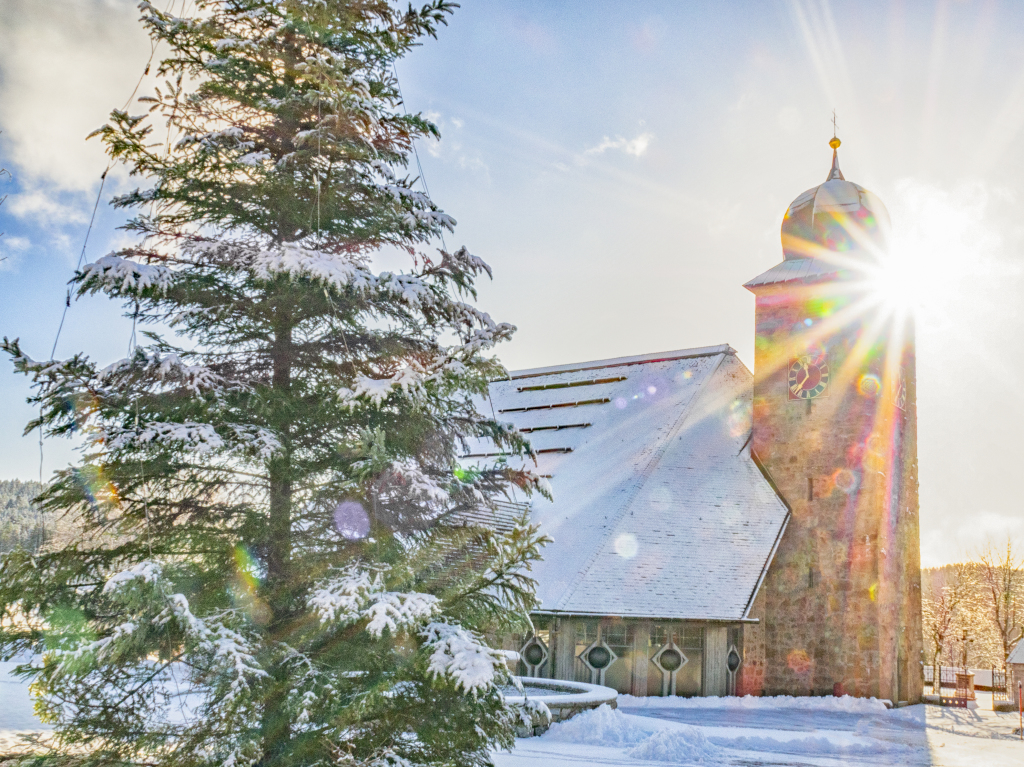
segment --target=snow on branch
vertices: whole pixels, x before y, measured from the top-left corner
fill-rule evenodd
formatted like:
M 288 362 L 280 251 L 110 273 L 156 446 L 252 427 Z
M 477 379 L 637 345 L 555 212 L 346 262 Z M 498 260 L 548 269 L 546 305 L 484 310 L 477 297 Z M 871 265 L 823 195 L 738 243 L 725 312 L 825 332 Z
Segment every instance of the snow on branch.
M 178 141 L 176 148 L 180 149 L 197 144 L 206 150 L 213 150 L 220 148 L 252 149 L 254 145 L 252 141 L 243 141 L 244 133 L 242 127 L 232 126 L 227 128 L 201 134 L 187 134 Z
M 474 695 L 493 686 L 500 678 L 506 666 L 503 652 L 488 647 L 474 633 L 456 625 L 438 622 L 432 622 L 425 627 L 421 633 L 425 640 L 425 646 L 431 650 L 428 671 L 433 677 L 447 677 L 453 680 L 457 688 Z
M 367 269 L 347 256 L 304 248 L 293 243 L 285 243 L 278 247 L 258 250 L 251 265 L 257 278 L 269 281 L 280 275 L 287 275 L 293 277 L 306 277 L 342 288 L 353 287 L 359 290 L 371 289 L 377 285 L 377 279 Z
M 172 274 L 171 270 L 162 266 L 143 264 L 111 254 L 83 267 L 79 280 L 81 292 L 102 290 L 113 293 L 132 294 L 153 288 L 165 293 L 170 285 Z
M 114 451 L 150 443 L 179 443 L 186 448 L 201 453 L 208 453 L 222 448 L 226 445 L 212 425 L 192 422 L 177 423 L 169 422 L 150 422 L 137 429 L 107 429 L 102 435 L 108 449 Z
M 432 306 L 436 303 L 434 294 L 426 283 L 419 276 L 408 274 L 396 274 L 389 272 L 384 272 L 378 278 L 380 288 L 392 294 L 398 299 L 410 307 L 420 309 Z
M 466 247 L 462 246 L 453 253 L 441 250 L 442 260 L 440 268 L 450 272 L 460 272 L 475 275 L 484 272 L 493 279 L 493 274 L 490 266 L 482 259 L 470 253 Z
M 138 580 L 148 583 L 156 583 L 162 575 L 162 568 L 159 563 L 151 561 L 144 561 L 134 565 L 127 570 L 117 573 L 108 579 L 104 587 L 104 593 L 113 592 Z
M 95 640 L 81 644 L 73 651 L 55 650 L 54 654 L 60 661 L 62 673 L 78 675 L 89 672 L 88 665 L 84 666 L 77 662 L 91 656 L 98 665 L 117 653 L 120 648 L 136 655 L 140 648 L 132 645 L 138 631 L 151 632 L 154 627 L 173 625 L 182 632 L 193 656 L 190 664 L 196 667 L 197 653 L 204 658 L 208 671 L 226 675 L 227 688 L 218 693 L 217 705 L 232 705 L 247 698 L 253 681 L 269 676 L 256 661 L 256 654 L 249 640 L 239 632 L 226 625 L 218 618 L 202 618 L 193 612 L 187 598 L 179 593 L 172 593 L 170 582 L 164 578 L 162 565 L 154 561 L 142 561 L 109 577 L 102 591 L 123 609 L 134 614 L 131 619 L 123 621 Z M 134 660 L 142 675 L 151 677 L 151 660 L 141 655 Z
M 406 494 L 422 499 L 428 504 L 446 505 L 450 500 L 449 492 L 421 470 L 416 460 L 411 457 L 392 463 L 390 469 L 391 477 L 401 485 Z M 389 483 L 392 487 L 396 482 Z
M 225 424 L 227 439 L 221 436 L 212 425 L 193 422 L 149 422 L 134 428 L 126 428 L 114 426 L 98 429 L 95 441 L 106 446 L 107 451 L 116 451 L 148 445 L 177 445 L 198 453 L 210 453 L 217 451 L 255 455 L 262 459 L 268 459 L 281 449 L 280 441 L 275 434 L 265 428 L 246 424 Z M 238 441 L 231 445 L 231 436 Z
M 231 429 L 245 448 L 254 452 L 261 458 L 268 459 L 276 453 L 280 452 L 281 448 L 280 440 L 269 430 L 259 427 L 247 425 L 232 425 Z
M 218 704 L 231 706 L 244 699 L 250 692 L 251 683 L 261 678 L 269 678 L 269 674 L 260 667 L 255 657 L 255 650 L 243 635 L 215 620 L 204 620 L 193 613 L 186 597 L 178 593 L 166 595 L 166 607 L 156 619 L 158 624 L 172 621 L 185 630 L 187 635 L 198 643 L 198 649 L 209 654 L 213 668 L 222 670 L 231 678 L 226 695 Z
M 370 162 L 370 166 L 375 170 L 383 177 L 389 181 L 393 182 L 397 179 L 392 168 L 385 163 L 380 161 L 375 160 Z
M 90 376 L 94 368 L 85 357 L 78 355 L 66 360 L 53 360 L 37 361 L 27 356 L 21 349 L 18 340 L 10 341 L 5 340 L 1 347 L 11 353 L 16 370 L 27 375 L 32 375 L 34 382 L 66 383 L 70 379 L 81 379 Z
M 322 623 L 338 623 L 346 625 L 362 620 L 367 620 L 366 631 L 378 639 L 386 629 L 393 635 L 404 629 L 421 623 L 437 614 L 440 609 L 440 601 L 432 595 L 419 592 L 389 592 L 384 590 L 383 583 L 379 573 L 373 574 L 367 570 L 352 567 L 347 569 L 338 577 L 327 582 L 313 591 L 307 604 L 318 616 Z
M 168 354 L 161 356 L 159 352 L 148 353 L 145 349 L 138 349 L 133 357 L 121 359 L 98 372 L 97 377 L 102 383 L 122 374 L 129 373 L 140 363 L 143 370 L 152 373 L 160 381 L 178 383 L 195 394 L 218 388 L 224 383 L 223 377 L 204 366 L 185 364 L 177 354 Z
M 351 404 L 358 399 L 364 399 L 378 406 L 388 398 L 396 386 L 406 395 L 413 393 L 422 385 L 424 378 L 420 372 L 410 367 L 406 367 L 389 377 L 381 379 L 376 379 L 361 375 L 356 377 L 353 389 L 345 388 L 340 389 L 338 393 L 342 402 Z

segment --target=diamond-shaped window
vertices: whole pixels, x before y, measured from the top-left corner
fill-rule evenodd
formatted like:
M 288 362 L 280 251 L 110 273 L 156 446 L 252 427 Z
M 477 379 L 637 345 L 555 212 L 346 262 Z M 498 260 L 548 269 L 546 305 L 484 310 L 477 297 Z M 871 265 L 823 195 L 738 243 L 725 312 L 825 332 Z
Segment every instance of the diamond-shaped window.
M 618 658 L 617 654 L 602 640 L 597 640 L 585 649 L 578 657 L 591 671 L 592 683 L 604 685 L 605 672 Z
M 528 676 L 539 676 L 541 668 L 546 662 L 549 656 L 549 651 L 542 639 L 534 635 L 524 644 L 519 653 L 522 660 L 527 669 Z
M 675 643 L 670 641 L 661 647 L 655 655 L 651 658 L 651 662 L 662 672 L 662 696 L 676 695 L 676 676 L 678 671 L 687 664 L 689 659 Z

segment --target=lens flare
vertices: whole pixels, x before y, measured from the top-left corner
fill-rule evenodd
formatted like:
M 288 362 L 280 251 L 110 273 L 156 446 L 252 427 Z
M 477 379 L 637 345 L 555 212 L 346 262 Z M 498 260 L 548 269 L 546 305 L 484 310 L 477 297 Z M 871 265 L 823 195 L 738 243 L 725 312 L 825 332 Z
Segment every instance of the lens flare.
M 370 531 L 370 519 L 364 507 L 358 501 L 349 500 L 339 503 L 334 512 L 333 517 L 336 529 L 341 536 L 347 540 L 361 540 L 367 537 Z
M 753 409 L 751 401 L 736 399 L 730 405 L 730 409 L 728 421 L 730 436 L 736 438 L 746 434 L 752 427 Z
M 858 379 L 857 388 L 860 395 L 867 397 L 877 397 L 882 388 L 881 382 L 878 376 L 873 374 L 868 373 L 863 375 Z
M 98 515 L 102 515 L 119 507 L 121 503 L 117 489 L 106 477 L 102 466 L 88 465 L 78 469 L 73 470 L 74 479 L 92 512 Z
M 630 533 L 623 533 L 616 538 L 614 544 L 614 551 L 621 557 L 628 559 L 635 557 L 638 552 L 638 542 L 636 536 Z
M 239 544 L 234 547 L 233 553 L 236 569 L 236 575 L 240 584 L 242 584 L 246 591 L 255 592 L 259 585 L 259 580 L 257 576 L 258 568 L 258 564 L 249 551 L 245 546 Z
M 240 544 L 234 547 L 233 554 L 235 569 L 234 585 L 232 590 L 235 603 L 243 610 L 254 623 L 261 626 L 269 624 L 272 618 L 272 612 L 266 602 L 260 598 L 258 591 L 260 584 L 260 564 L 246 547 Z
M 837 470 L 832 476 L 832 484 L 841 491 L 848 495 L 854 491 L 858 484 L 858 479 L 856 474 L 852 471 L 845 468 Z
M 798 674 L 805 674 L 809 672 L 812 666 L 812 662 L 807 652 L 802 649 L 794 649 L 789 652 L 787 656 L 787 664 L 791 670 Z

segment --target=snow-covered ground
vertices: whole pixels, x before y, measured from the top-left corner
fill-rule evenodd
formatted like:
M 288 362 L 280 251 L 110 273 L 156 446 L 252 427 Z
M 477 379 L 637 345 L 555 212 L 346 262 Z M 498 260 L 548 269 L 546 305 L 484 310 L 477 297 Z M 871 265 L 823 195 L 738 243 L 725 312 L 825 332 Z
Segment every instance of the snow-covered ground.
M 970 710 L 917 706 L 888 711 L 881 702 L 844 698 L 734 699 L 669 699 L 620 697 L 617 711 L 606 706 L 555 725 L 542 737 L 518 740 L 512 753 L 500 752 L 494 756 L 497 767 L 580 767 L 590 765 L 639 767 L 670 764 L 697 765 L 852 767 L 895 765 L 947 767 L 998 767 L 1024 764 L 1024 745 L 1013 732 L 1017 725 L 1017 714 L 998 714 L 986 709 L 990 701 L 982 699 L 980 709 Z M 14 663 L 0 663 L 0 755 L 13 752 L 27 733 L 45 734 L 48 728 L 35 719 L 26 683 L 9 675 Z
M 553 726 L 543 737 L 518 740 L 513 752 L 495 754 L 497 767 L 575 767 L 595 765 L 639 767 L 664 764 L 707 765 L 850 767 L 897 765 L 957 767 L 997 767 L 1024 764 L 1024 745 L 1013 732 L 1017 725 L 1017 714 L 999 714 L 985 709 L 967 710 L 918 705 L 889 711 L 879 701 L 822 698 L 774 699 L 639 699 L 623 696 L 616 711 L 606 706 Z
M 10 671 L 18 664 L 12 662 L 0 662 L 0 755 L 13 753 L 24 748 L 24 736 L 43 735 L 51 728 L 37 721 L 33 713 L 33 708 L 26 680 L 11 677 Z

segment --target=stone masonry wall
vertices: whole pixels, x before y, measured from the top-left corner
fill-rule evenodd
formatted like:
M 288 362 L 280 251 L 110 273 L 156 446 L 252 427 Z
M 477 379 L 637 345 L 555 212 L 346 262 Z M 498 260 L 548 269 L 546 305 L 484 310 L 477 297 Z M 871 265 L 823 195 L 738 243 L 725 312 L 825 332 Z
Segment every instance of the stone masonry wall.
M 914 701 L 920 697 L 920 608 L 916 438 L 916 394 L 912 337 L 904 329 L 865 309 L 862 298 L 840 282 L 813 286 L 757 289 L 753 450 L 792 509 L 791 518 L 763 587 L 765 661 L 764 694 L 806 695 L 842 693 Z M 828 356 L 830 379 L 824 396 L 806 401 L 790 400 L 787 375 L 793 358 L 824 351 Z M 901 379 L 906 385 L 905 399 L 896 392 Z
M 762 589 L 756 597 L 749 612 L 749 617 L 758 620 L 758 623 L 748 623 L 743 625 L 743 662 L 737 675 L 736 686 L 736 695 L 741 696 L 748 695 L 759 696 L 763 694 L 765 679 L 765 629 L 764 590 Z

